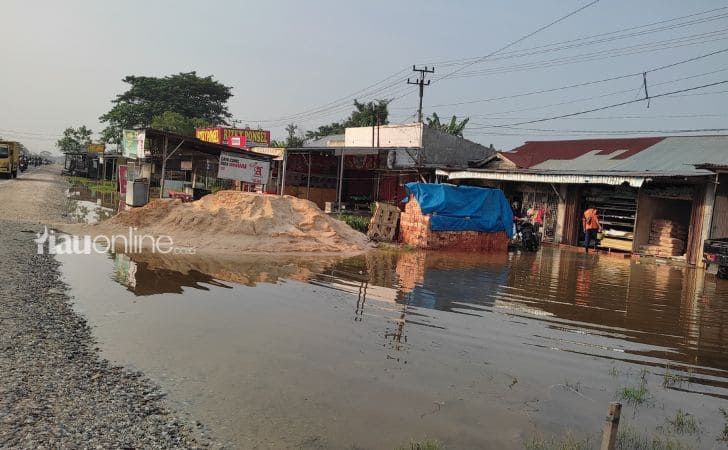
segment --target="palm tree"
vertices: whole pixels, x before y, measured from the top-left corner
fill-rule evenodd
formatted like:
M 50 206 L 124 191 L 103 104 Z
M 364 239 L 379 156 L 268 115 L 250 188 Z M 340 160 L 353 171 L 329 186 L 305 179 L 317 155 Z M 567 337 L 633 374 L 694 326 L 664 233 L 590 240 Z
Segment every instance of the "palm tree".
M 440 119 L 437 113 L 433 112 L 431 117 L 426 117 L 427 125 L 430 127 L 459 137 L 463 137 L 463 132 L 465 127 L 469 121 L 469 118 L 466 118 L 459 122 L 458 123 L 457 118 L 454 114 L 451 120 L 448 124 L 444 124 L 440 122 Z

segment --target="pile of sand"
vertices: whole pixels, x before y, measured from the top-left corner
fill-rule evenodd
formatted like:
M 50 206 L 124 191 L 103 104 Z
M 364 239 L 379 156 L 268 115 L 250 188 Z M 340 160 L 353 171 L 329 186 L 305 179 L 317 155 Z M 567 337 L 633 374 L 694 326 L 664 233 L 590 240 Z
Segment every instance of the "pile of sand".
M 366 251 L 370 245 L 365 235 L 351 228 L 343 222 L 325 215 L 313 202 L 289 196 L 284 197 L 234 191 L 221 191 L 194 202 L 184 203 L 178 200 L 155 200 L 143 207 L 124 211 L 102 223 L 84 227 L 85 232 L 96 235 L 128 234 L 129 227 L 138 227 L 137 234 L 166 235 L 173 239 L 175 247 L 191 247 L 202 253 L 319 253 L 354 254 Z

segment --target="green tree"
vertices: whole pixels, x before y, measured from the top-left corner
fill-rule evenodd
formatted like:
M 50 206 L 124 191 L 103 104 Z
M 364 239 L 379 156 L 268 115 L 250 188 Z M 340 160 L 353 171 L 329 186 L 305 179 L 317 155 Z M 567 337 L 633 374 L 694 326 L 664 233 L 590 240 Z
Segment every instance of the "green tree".
M 71 153 L 86 152 L 86 145 L 91 143 L 93 134 L 92 130 L 83 125 L 77 128 L 69 127 L 64 130 L 63 135 L 56 143 L 57 148 L 63 153 Z
M 433 112 L 431 117 L 427 117 L 426 120 L 428 127 L 436 129 L 456 136 L 463 137 L 463 132 L 465 127 L 469 121 L 469 118 L 466 118 L 459 122 L 457 121 L 457 117 L 453 116 L 450 122 L 446 124 L 441 123 L 440 119 L 437 113 Z
M 346 120 L 342 122 L 337 122 L 327 125 L 319 126 L 316 131 L 306 131 L 306 139 L 315 140 L 327 136 L 344 133 L 346 127 L 358 127 L 380 125 L 388 124 L 388 105 L 392 100 L 376 100 L 365 103 L 360 103 L 354 99 L 354 110 Z
M 170 111 L 165 111 L 164 113 L 153 117 L 149 127 L 171 132 L 186 136 L 195 137 L 195 128 L 204 128 L 212 125 L 203 119 L 186 117 L 178 113 Z
M 164 117 L 165 113 L 176 113 L 193 122 L 197 121 L 207 124 L 216 124 L 227 125 L 227 121 L 231 116 L 227 108 L 227 101 L 232 95 L 231 88 L 216 81 L 211 76 L 199 77 L 194 71 L 162 77 L 128 76 L 121 80 L 129 85 L 129 89 L 112 100 L 113 108 L 99 118 L 100 122 L 108 124 L 101 134 L 102 141 L 119 143 L 122 129 L 150 127 L 156 117 L 158 123 L 178 127 L 182 125 L 182 120 L 175 116 Z

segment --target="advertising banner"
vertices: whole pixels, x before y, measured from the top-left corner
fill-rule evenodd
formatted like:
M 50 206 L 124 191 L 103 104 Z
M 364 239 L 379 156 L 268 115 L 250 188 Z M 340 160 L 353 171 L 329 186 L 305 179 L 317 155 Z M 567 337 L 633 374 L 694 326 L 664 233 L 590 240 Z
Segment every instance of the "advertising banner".
M 122 141 L 122 156 L 129 158 L 143 158 L 145 155 L 145 131 L 129 130 L 123 130 Z
M 247 158 L 243 155 L 226 152 L 221 152 L 218 173 L 218 178 L 235 180 L 255 184 L 267 184 L 269 178 L 270 164 L 268 161 L 261 161 Z
M 119 186 L 119 192 L 122 194 L 126 194 L 126 181 L 128 165 L 119 165 L 118 168 L 118 176 L 117 178 Z
M 101 143 L 100 144 L 96 144 L 90 143 L 92 144 L 87 144 L 87 152 L 90 153 L 104 153 L 105 149 L 105 144 Z
M 207 142 L 219 144 L 229 144 L 231 138 L 243 136 L 245 137 L 247 147 L 258 146 L 264 146 L 266 147 L 270 145 L 270 130 L 232 128 L 220 127 L 215 128 L 200 128 L 196 129 L 196 138 Z

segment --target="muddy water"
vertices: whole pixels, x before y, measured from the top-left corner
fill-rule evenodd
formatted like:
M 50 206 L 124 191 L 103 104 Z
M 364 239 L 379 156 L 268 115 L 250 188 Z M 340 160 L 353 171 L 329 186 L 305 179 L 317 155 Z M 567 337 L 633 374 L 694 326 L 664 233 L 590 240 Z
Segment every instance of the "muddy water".
M 120 200 L 120 196 L 118 192 L 101 192 L 95 191 L 86 186 L 78 185 L 72 185 L 66 192 L 67 200 L 65 210 L 66 216 L 74 223 L 83 223 L 94 224 L 109 218 L 125 207 L 124 202 Z
M 533 437 L 570 434 L 596 442 L 607 406 L 625 387 L 645 386 L 639 405 L 625 399 L 622 426 L 650 436 L 678 440 L 697 448 L 719 448 L 724 421 L 718 409 L 728 407 L 728 283 L 699 271 L 546 248 L 537 254 L 492 256 L 410 252 L 378 252 L 346 260 L 244 257 L 231 259 L 112 255 L 59 256 L 79 310 L 88 316 L 107 358 L 146 372 L 166 389 L 173 404 L 210 426 L 214 433 L 235 448 L 394 448 L 425 437 L 439 439 L 448 448 L 520 448 Z M 690 414 L 699 430 L 680 434 L 666 422 L 679 409 Z

